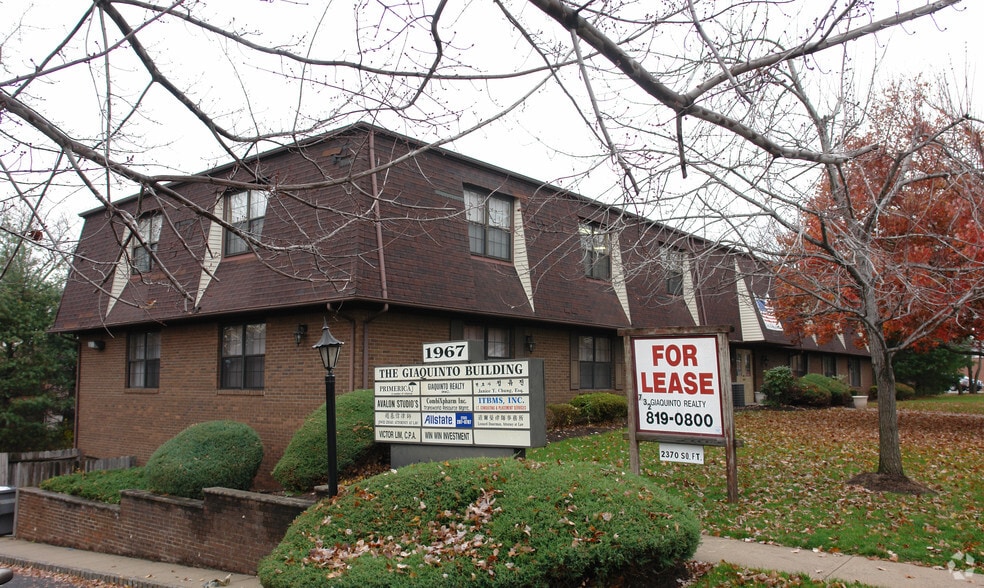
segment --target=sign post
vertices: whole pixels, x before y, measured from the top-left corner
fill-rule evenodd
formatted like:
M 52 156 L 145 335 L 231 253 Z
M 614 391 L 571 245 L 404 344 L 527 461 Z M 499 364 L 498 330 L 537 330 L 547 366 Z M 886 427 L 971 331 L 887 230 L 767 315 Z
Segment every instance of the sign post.
M 659 441 L 661 460 L 703 464 L 703 449 L 706 444 L 725 447 L 728 502 L 738 501 L 737 466 L 727 333 L 730 328 L 660 329 L 636 329 L 619 331 L 625 343 L 626 355 L 633 359 L 627 363 L 626 391 L 629 411 L 630 466 L 635 474 L 640 474 L 639 441 Z

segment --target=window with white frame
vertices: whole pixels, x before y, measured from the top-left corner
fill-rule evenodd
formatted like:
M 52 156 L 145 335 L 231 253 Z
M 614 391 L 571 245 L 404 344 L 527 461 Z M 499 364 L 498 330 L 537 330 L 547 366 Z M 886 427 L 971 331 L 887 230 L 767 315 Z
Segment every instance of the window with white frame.
M 225 209 L 225 220 L 242 233 L 246 233 L 252 236 L 259 237 L 262 233 L 267 203 L 267 194 L 260 191 L 252 190 L 230 194 L 226 196 Z M 249 245 L 244 239 L 232 231 L 227 229 L 226 233 L 224 250 L 226 255 L 234 255 L 244 253 L 249 250 Z
M 611 238 L 598 224 L 583 222 L 578 225 L 582 252 L 582 263 L 586 277 L 609 281 L 611 277 L 611 252 L 610 248 Z
M 265 323 L 251 323 L 224 326 L 222 329 L 220 386 L 224 389 L 256 389 L 264 387 L 265 358 Z
M 152 213 L 141 216 L 138 220 L 138 235 L 133 238 L 132 264 L 135 269 L 142 272 L 150 271 L 153 267 L 153 259 L 151 252 L 156 253 L 161 232 L 162 222 L 162 215 L 158 213 Z
M 161 335 L 160 331 L 131 332 L 128 337 L 127 380 L 127 388 L 159 388 L 160 361 L 161 351 Z
M 466 188 L 464 194 L 466 213 L 469 229 L 469 244 L 471 253 L 486 257 L 507 260 L 512 258 L 512 220 L 513 202 L 511 198 L 496 194 L 488 194 L 472 189 Z

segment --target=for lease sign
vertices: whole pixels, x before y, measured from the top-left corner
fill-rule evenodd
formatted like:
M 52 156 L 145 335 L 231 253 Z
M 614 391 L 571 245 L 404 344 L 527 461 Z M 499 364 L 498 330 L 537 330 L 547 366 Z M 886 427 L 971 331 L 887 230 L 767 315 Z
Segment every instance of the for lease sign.
M 705 436 L 722 436 L 723 432 L 719 361 L 716 336 L 691 336 L 684 337 L 632 338 L 635 385 L 637 400 L 637 430 L 641 432 Z

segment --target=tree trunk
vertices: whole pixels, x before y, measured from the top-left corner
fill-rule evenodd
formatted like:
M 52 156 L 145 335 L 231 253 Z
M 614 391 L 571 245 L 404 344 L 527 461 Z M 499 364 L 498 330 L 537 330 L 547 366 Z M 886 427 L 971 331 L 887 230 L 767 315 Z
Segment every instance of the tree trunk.
M 895 378 L 891 363 L 891 357 L 884 340 L 880 337 L 881 333 L 871 334 L 869 345 L 878 393 L 879 450 L 879 462 L 877 474 L 895 477 L 905 477 L 902 461 L 895 392 Z

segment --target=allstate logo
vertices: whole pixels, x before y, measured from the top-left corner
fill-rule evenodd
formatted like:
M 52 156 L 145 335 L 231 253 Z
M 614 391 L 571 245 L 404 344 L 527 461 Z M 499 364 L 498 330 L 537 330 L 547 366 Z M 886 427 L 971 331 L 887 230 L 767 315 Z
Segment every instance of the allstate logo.
M 959 581 L 968 580 L 973 577 L 974 573 L 975 559 L 969 554 L 958 551 L 952 555 L 950 560 L 947 563 L 947 568 L 954 578 Z M 961 565 L 966 567 L 960 570 Z

